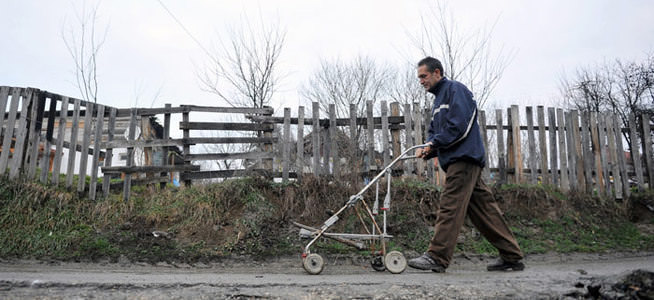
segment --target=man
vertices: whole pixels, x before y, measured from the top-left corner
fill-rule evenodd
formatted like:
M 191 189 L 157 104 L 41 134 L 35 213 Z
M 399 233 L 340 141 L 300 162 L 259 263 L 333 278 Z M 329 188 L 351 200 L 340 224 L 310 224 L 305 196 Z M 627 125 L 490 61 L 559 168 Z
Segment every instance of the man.
M 458 236 L 467 214 L 474 225 L 489 242 L 499 250 L 500 259 L 486 268 L 490 271 L 523 270 L 525 265 L 521 262 L 523 255 L 500 210 L 490 190 L 481 179 L 481 172 L 485 164 L 485 151 L 477 121 L 477 108 L 471 92 L 462 83 L 444 78 L 442 63 L 433 57 L 427 57 L 418 62 L 418 77 L 422 86 L 435 96 L 432 107 L 432 120 L 429 126 L 427 142 L 430 146 L 417 150 L 416 155 L 426 160 L 437 156 L 439 164 L 446 173 L 445 185 L 440 197 L 440 204 L 437 216 L 434 235 L 427 251 L 422 256 L 409 260 L 408 265 L 414 268 L 442 273 L 450 264 Z

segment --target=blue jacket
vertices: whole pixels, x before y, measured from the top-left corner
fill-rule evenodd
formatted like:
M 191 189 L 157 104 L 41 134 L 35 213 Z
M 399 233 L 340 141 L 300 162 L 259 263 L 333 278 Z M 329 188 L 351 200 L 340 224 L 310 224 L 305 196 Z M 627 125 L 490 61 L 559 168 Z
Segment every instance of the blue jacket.
M 481 167 L 485 167 L 485 151 L 477 119 L 477 104 L 471 91 L 463 84 L 443 77 L 429 92 L 435 95 L 432 107 L 432 120 L 429 126 L 427 140 L 437 152 L 440 165 L 445 172 L 450 164 L 459 161 L 465 161 L 476 164 Z

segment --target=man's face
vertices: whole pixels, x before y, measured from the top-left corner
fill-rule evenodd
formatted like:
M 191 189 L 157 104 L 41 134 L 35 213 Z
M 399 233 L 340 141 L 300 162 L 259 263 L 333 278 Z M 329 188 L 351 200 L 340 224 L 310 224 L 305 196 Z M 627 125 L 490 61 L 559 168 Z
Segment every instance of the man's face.
M 441 71 L 437 69 L 433 72 L 429 72 L 426 65 L 422 65 L 418 67 L 418 77 L 420 81 L 420 84 L 426 89 L 424 90 L 428 90 L 434 86 L 442 78 L 440 72 Z

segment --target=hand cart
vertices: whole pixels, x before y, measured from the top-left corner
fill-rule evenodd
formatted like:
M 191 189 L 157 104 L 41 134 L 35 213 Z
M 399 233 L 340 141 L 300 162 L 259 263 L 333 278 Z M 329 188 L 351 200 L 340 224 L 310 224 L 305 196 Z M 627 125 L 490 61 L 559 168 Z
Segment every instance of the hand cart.
M 338 211 L 332 215 L 318 228 L 305 225 L 295 222 L 291 222 L 300 229 L 300 237 L 312 239 L 306 246 L 302 254 L 303 266 L 308 273 L 314 275 L 321 273 L 324 267 L 325 261 L 321 256 L 315 253 L 311 253 L 310 248 L 319 238 L 324 237 L 352 246 L 360 250 L 370 249 L 372 253 L 371 266 L 377 271 L 387 270 L 391 273 L 396 274 L 402 273 L 406 268 L 407 262 L 403 254 L 398 251 L 386 251 L 386 240 L 393 237 L 387 233 L 387 213 L 390 209 L 392 168 L 398 161 L 416 158 L 416 155 L 406 155 L 411 151 L 428 146 L 428 143 L 408 148 L 382 170 L 361 190 L 357 194 L 350 196 L 349 200 Z M 331 233 L 326 231 L 339 220 L 339 216 L 348 208 L 353 207 L 367 234 L 343 233 Z M 374 185 L 376 185 L 375 199 L 372 211 L 363 198 L 364 193 Z M 379 206 L 379 181 L 386 174 L 387 184 L 386 194 L 381 208 Z M 381 217 L 383 221 L 381 229 L 376 219 L 379 215 L 379 209 L 382 213 Z M 360 212 L 360 206 L 364 209 L 364 217 Z M 380 249 L 375 249 L 378 244 Z M 367 222 L 363 220 L 367 216 Z M 362 241 L 368 241 L 367 245 Z

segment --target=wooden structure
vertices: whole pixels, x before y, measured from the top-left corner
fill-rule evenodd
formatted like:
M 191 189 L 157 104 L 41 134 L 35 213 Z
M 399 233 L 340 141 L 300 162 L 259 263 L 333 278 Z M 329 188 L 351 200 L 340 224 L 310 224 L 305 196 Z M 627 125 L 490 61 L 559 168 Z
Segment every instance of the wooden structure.
M 336 118 L 334 105 L 322 119 L 315 102 L 309 114 L 302 105 L 295 111 L 286 107 L 280 117 L 270 108 L 211 107 L 188 105 L 121 109 L 71 98 L 36 89 L 0 86 L 0 99 L 2 131 L 0 135 L 0 174 L 12 178 L 36 179 L 46 184 L 60 185 L 86 194 L 91 200 L 110 192 L 111 187 L 122 186 L 123 198 L 128 199 L 132 184 L 166 183 L 170 172 L 179 172 L 181 181 L 188 185 L 199 180 L 261 175 L 283 180 L 300 179 L 305 175 L 363 178 L 379 170 L 404 149 L 423 142 L 431 112 L 416 105 L 368 101 L 364 116 L 357 115 L 355 106 L 351 106 L 349 118 Z M 584 113 L 540 106 L 521 108 L 514 104 L 506 110 L 495 110 L 493 117 L 480 110 L 478 121 L 487 151 L 488 168 L 484 169 L 483 175 L 489 183 L 550 184 L 565 190 L 593 191 L 617 198 L 627 197 L 632 186 L 642 189 L 654 180 L 654 162 L 649 115 L 640 116 L 641 125 L 633 115 L 627 128 L 623 128 L 611 113 Z M 405 162 L 392 173 L 397 176 L 419 176 L 438 184 L 443 182 L 443 173 L 435 169 L 431 163 L 416 160 Z M 250 145 L 249 150 L 209 153 L 196 147 L 203 144 L 235 144 Z M 221 115 L 234 114 L 244 117 L 242 122 L 206 122 L 194 121 L 198 114 L 212 114 L 211 120 L 225 120 Z M 163 119 L 163 135 L 150 135 L 145 120 L 152 117 Z M 239 160 L 232 169 L 209 169 L 202 161 Z M 179 123 L 180 137 L 171 137 L 171 119 L 175 117 L 182 117 Z M 181 154 L 180 163 L 174 163 L 168 158 L 172 148 Z M 153 164 L 154 149 L 163 149 L 165 158 Z M 135 160 L 135 149 L 141 149 L 147 159 L 137 164 Z M 118 165 L 113 158 L 121 150 L 126 160 Z M 628 154 L 635 163 L 630 165 L 625 158 L 625 149 L 636 149 Z M 123 128 L 117 128 L 117 119 L 125 119 Z M 226 132 L 239 132 L 242 136 L 220 135 Z M 630 137 L 631 145 L 626 145 L 623 134 Z M 53 152 L 53 160 L 43 153 Z M 218 133 L 207 137 L 206 132 Z M 379 115 L 373 115 L 376 107 Z

